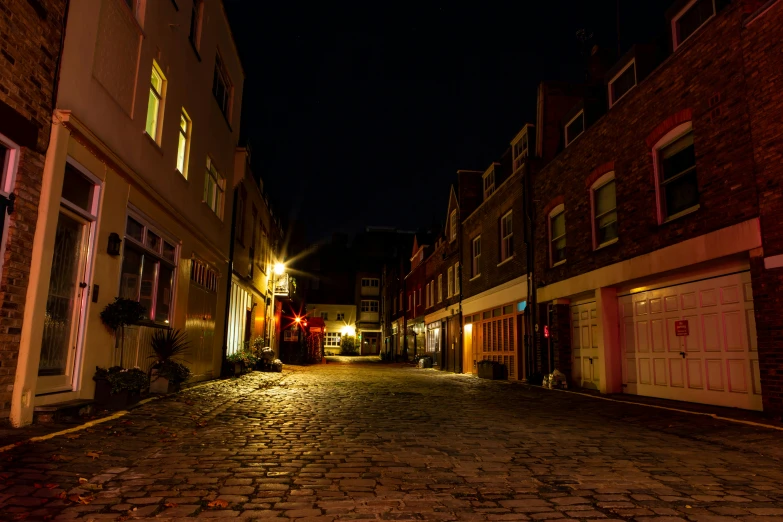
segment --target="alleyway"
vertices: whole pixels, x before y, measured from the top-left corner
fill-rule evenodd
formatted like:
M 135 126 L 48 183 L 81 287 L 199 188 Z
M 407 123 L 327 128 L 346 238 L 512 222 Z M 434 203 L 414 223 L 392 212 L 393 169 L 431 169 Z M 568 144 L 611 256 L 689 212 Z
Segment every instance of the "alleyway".
M 306 368 L 288 367 L 283 374 L 252 374 L 237 380 L 209 383 L 176 396 L 148 403 L 119 418 L 84 430 L 15 448 L 0 454 L 0 520 L 94 519 L 101 520 L 155 517 L 159 520 L 184 517 L 330 520 L 509 520 L 608 519 L 676 521 L 783 520 L 783 432 L 669 411 L 401 366 L 330 364 Z

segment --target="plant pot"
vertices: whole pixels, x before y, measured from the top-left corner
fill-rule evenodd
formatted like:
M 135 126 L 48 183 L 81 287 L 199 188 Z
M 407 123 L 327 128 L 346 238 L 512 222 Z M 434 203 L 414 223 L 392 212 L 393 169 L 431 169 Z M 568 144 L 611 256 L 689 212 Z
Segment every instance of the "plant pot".
M 241 362 L 235 362 L 234 365 L 234 373 L 235 377 L 237 377 L 241 376 L 242 372 L 243 366 Z
M 149 392 L 152 393 L 167 394 L 179 391 L 180 385 L 166 378 L 157 376 L 157 371 L 159 370 L 152 368 L 151 373 Z
M 107 380 L 103 379 L 96 380 L 95 399 L 96 403 L 104 408 L 112 410 L 118 410 L 123 409 L 130 405 L 134 404 L 140 400 L 140 390 L 124 390 L 115 394 L 111 394 L 111 386 Z

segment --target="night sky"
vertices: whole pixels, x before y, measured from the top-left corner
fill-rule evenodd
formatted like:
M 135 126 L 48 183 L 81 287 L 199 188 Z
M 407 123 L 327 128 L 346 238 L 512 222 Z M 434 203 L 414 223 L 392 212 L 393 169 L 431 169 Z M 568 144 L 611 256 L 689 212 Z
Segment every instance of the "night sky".
M 224 0 L 246 74 L 241 127 L 243 140 L 252 146 L 254 168 L 260 172 L 278 214 L 305 221 L 310 241 L 330 236 L 335 230 L 352 233 L 370 224 L 413 229 L 444 221 L 449 187 L 458 169 L 484 170 L 501 155 L 524 122 L 534 122 L 536 88 L 542 79 L 579 81 L 584 75 L 583 46 L 575 34 L 581 28 L 594 35 L 594 43 L 617 49 L 617 0 L 580 0 L 518 1 L 504 5 L 404 7 L 394 3 L 370 3 L 354 6 L 249 0 Z M 673 0 L 620 0 L 620 46 L 624 53 L 632 44 L 651 42 L 665 33 L 664 11 Z

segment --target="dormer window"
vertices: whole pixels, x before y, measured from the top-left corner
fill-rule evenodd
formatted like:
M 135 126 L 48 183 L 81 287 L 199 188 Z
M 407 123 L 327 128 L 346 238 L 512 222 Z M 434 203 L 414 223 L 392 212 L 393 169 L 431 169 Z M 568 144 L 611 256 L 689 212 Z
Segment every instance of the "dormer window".
M 585 127 L 584 120 L 584 110 L 580 110 L 575 117 L 568 122 L 565 127 L 565 145 L 568 146 L 580 135 L 584 132 Z
M 533 127 L 529 125 L 526 125 L 515 138 L 512 142 L 513 170 L 515 172 L 523 166 L 529 154 L 529 130 Z
M 495 188 L 495 175 L 494 168 L 490 168 L 484 175 L 483 178 L 484 196 L 484 200 L 488 199 L 494 192 Z
M 635 59 L 632 60 L 609 81 L 609 103 L 610 107 L 614 105 L 618 101 L 634 87 L 637 85 L 636 68 Z
M 714 0 L 692 0 L 681 10 L 673 17 L 671 22 L 672 26 L 673 48 L 675 50 L 686 40 L 711 18 L 715 15 L 715 7 Z

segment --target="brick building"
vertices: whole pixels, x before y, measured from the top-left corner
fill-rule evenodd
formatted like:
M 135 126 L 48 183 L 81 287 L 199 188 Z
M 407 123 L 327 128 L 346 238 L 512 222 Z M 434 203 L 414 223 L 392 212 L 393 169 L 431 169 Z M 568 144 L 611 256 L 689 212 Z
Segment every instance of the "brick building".
M 424 292 L 426 281 L 426 266 L 425 261 L 433 250 L 434 234 L 420 231 L 415 234 L 410 259 L 410 272 L 405 276 L 404 291 L 404 336 L 402 340 L 402 358 L 414 358 L 425 353 L 426 349 Z
M 527 371 L 521 349 L 525 342 L 524 311 L 529 300 L 525 225 L 524 182 L 529 165 L 530 150 L 535 146 L 534 125 L 525 125 L 515 138 L 499 162 L 493 163 L 481 176 L 481 200 L 473 212 L 463 212 L 461 266 L 462 313 L 464 328 L 463 351 L 463 372 L 477 372 L 477 361 L 489 359 L 506 365 L 509 379 L 522 379 Z
M 756 326 L 771 307 L 758 310 L 758 277 L 751 272 L 751 266 L 761 267 L 762 236 L 759 223 L 759 192 L 754 175 L 754 147 L 743 54 L 765 53 L 745 41 L 746 2 L 677 1 L 667 13 L 672 53 L 660 64 L 655 52 L 635 47 L 605 74 L 606 113 L 597 118 L 589 114 L 587 102 L 577 102 L 560 123 L 560 152 L 532 177 L 535 200 L 535 261 L 533 275 L 538 303 L 543 306 L 542 324 L 549 327 L 552 336 L 540 339 L 540 368 L 547 373 L 556 367 L 568 375 L 574 385 L 595 389 L 761 410 L 762 395 L 780 385 L 770 381 L 777 363 L 756 340 Z M 758 87 L 760 97 L 770 79 L 759 78 Z M 775 116 L 760 106 L 759 119 Z M 769 275 L 767 280 L 773 287 L 778 278 Z M 757 124 L 765 130 L 771 120 Z M 758 32 L 767 28 L 759 19 Z
M 18 358 L 22 324 L 27 313 L 26 304 L 32 258 L 32 246 L 38 219 L 38 208 L 46 152 L 49 144 L 53 106 L 61 54 L 61 43 L 66 5 L 66 0 L 8 0 L 0 5 L 0 295 L 3 311 L 0 326 L 0 420 L 9 416 Z

